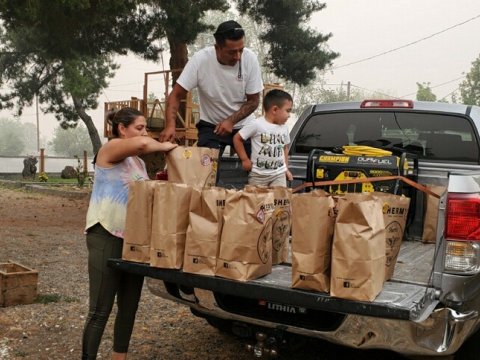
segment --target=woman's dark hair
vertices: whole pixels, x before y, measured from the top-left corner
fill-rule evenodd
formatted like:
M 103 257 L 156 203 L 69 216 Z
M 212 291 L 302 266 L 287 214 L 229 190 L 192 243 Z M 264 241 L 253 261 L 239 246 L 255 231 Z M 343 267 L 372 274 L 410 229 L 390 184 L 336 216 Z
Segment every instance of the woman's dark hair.
M 127 107 L 119 109 L 112 109 L 107 115 L 107 121 L 112 127 L 112 133 L 115 137 L 119 137 L 119 133 L 118 128 L 119 124 L 123 124 L 126 128 L 132 123 L 133 123 L 136 118 L 143 115 L 143 113 L 133 108 Z

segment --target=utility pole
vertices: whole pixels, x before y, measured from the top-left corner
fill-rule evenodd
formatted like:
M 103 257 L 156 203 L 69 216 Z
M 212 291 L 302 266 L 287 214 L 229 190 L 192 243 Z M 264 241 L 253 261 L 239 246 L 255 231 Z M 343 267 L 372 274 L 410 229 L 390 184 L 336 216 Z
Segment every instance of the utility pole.
M 39 123 L 39 119 L 38 102 L 38 95 L 35 95 L 36 103 L 36 118 L 37 136 L 37 153 L 41 152 L 40 151 L 40 138 Z
M 347 101 L 350 101 L 351 87 L 351 83 L 349 80 L 347 83 Z

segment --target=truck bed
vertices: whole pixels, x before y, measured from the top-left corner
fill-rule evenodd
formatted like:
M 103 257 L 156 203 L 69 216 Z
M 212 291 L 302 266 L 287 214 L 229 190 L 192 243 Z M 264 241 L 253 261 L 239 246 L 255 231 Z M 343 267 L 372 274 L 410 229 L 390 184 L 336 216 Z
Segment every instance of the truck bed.
M 402 245 L 393 280 L 385 283 L 382 291 L 373 302 L 356 301 L 334 298 L 326 293 L 295 289 L 291 289 L 291 268 L 288 264 L 273 266 L 272 273 L 257 280 L 243 282 L 211 276 L 207 276 L 185 273 L 181 270 L 164 269 L 151 267 L 147 264 L 130 262 L 119 259 L 109 259 L 109 265 L 120 270 L 134 273 L 188 287 L 209 290 L 214 292 L 246 299 L 261 299 L 281 304 L 285 304 L 287 298 L 290 306 L 302 307 L 307 309 L 382 317 L 387 318 L 420 321 L 432 311 L 437 302 L 433 300 L 433 289 L 427 285 L 432 262 L 434 245 L 405 241 Z M 415 253 L 415 263 L 409 260 Z M 417 282 L 421 273 L 422 284 Z M 419 255 L 426 261 L 418 261 Z

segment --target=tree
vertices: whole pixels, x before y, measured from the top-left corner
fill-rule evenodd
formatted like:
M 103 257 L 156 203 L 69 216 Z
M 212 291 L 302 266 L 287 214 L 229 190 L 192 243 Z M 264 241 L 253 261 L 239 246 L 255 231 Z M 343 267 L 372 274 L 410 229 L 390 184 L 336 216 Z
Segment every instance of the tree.
M 416 100 L 421 101 L 436 101 L 437 99 L 436 95 L 434 94 L 433 93 L 430 87 L 430 82 L 424 82 L 421 84 L 417 82 L 417 89 Z
M 53 139 L 48 144 L 53 150 L 55 154 L 68 157 L 76 157 L 74 156 L 82 157 L 85 150 L 87 151 L 88 156 L 92 156 L 93 154 L 91 143 L 89 140 L 89 135 L 86 127 L 79 125 L 77 127 L 65 129 L 58 127 L 54 130 Z
M 180 69 L 184 67 L 188 59 L 188 45 L 193 43 L 201 33 L 207 30 L 212 31 L 218 24 L 209 24 L 203 16 L 210 10 L 228 11 L 229 4 L 235 5 L 240 14 L 246 14 L 255 21 L 254 32 L 264 44 L 266 52 L 265 65 L 277 76 L 285 80 L 301 85 L 305 85 L 315 78 L 315 71 L 323 69 L 330 64 L 339 54 L 324 49 L 324 44 L 332 35 L 323 35 L 303 26 L 314 12 L 322 10 L 326 5 L 314 0 L 234 0 L 230 2 L 223 0 L 202 0 L 193 2 L 186 0 L 171 1 L 167 0 L 151 0 L 151 5 L 158 4 L 158 32 L 167 37 L 169 43 L 171 56 L 170 63 L 170 69 Z M 174 82 L 179 74 L 174 74 Z M 225 15 L 222 20 L 226 20 Z
M 0 85 L 9 90 L 0 94 L 0 109 L 16 107 L 16 114 L 21 115 L 23 108 L 32 104 L 33 98 L 37 96 L 43 112 L 53 113 L 63 128 L 74 127 L 79 119 L 85 122 L 95 153 L 101 145 L 100 137 L 87 110 L 97 108 L 99 94 L 107 85 L 117 67 L 113 60 L 115 54 L 125 54 L 130 50 L 148 59 L 157 59 L 159 49 L 155 44 L 157 34 L 154 30 L 155 20 L 141 1 L 110 0 L 106 1 L 82 0 L 59 1 L 25 0 L 12 1 L 0 0 Z
M 193 43 L 199 34 L 207 30 L 211 30 L 215 27 L 204 22 L 203 17 L 206 12 L 210 10 L 215 10 L 226 11 L 229 7 L 227 0 L 198 0 L 194 2 L 187 0 L 178 0 L 174 1 L 168 0 L 151 0 L 152 11 L 156 14 L 157 22 L 157 34 L 161 37 L 167 37 L 170 50 L 170 70 L 182 69 L 188 61 L 188 45 Z M 175 82 L 180 73 L 173 73 L 172 81 Z
M 269 48 L 266 63 L 274 74 L 290 82 L 300 85 L 307 85 L 315 78 L 316 70 L 321 70 L 328 66 L 339 54 L 325 49 L 324 44 L 333 34 L 323 35 L 303 26 L 309 19 L 312 13 L 322 10 L 327 5 L 314 0 L 237 0 L 239 12 L 249 14 L 257 23 L 262 24 L 259 38 L 268 44 Z
M 470 71 L 466 74 L 466 78 L 460 85 L 460 94 L 462 101 L 462 103 L 470 105 L 480 105 L 480 55 L 472 64 Z
M 23 153 L 25 146 L 25 142 L 23 138 L 22 124 L 17 121 L 12 120 L 4 118 L 0 118 L 0 127 L 2 130 L 0 133 L 0 155 L 7 156 L 17 156 Z
M 44 113 L 53 113 L 63 128 L 75 127 L 79 119 L 85 123 L 95 152 L 101 147 L 100 138 L 88 111 L 98 106 L 98 96 L 105 87 L 117 68 L 113 57 L 131 51 L 151 60 L 156 60 L 161 49 L 157 40 L 167 37 L 171 53 L 170 68 L 175 69 L 183 68 L 188 58 L 187 45 L 193 42 L 199 33 L 215 27 L 202 21 L 204 12 L 214 9 L 224 11 L 236 4 L 238 10 L 253 17 L 257 24 L 261 40 L 267 43 L 267 64 L 274 74 L 294 83 L 305 85 L 314 78 L 314 70 L 326 67 L 338 54 L 321 49 L 331 34 L 324 36 L 301 26 L 313 12 L 321 10 L 325 5 L 315 0 L 199 0 L 194 2 L 185 0 L 139 0 L 135 1 L 113 0 L 107 1 L 85 0 L 53 1 L 36 0 L 0 1 L 0 85 L 3 89 L 0 95 L 0 109 L 15 108 L 17 115 L 21 115 L 23 108 L 31 105 L 36 96 Z

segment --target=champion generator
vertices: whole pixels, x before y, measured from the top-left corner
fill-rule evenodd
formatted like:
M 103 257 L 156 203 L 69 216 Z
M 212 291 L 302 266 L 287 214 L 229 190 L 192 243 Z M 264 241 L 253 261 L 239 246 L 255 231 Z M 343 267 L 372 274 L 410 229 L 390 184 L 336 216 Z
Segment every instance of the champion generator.
M 336 180 L 347 180 L 401 175 L 402 176 L 412 177 L 415 173 L 409 164 L 406 153 L 403 153 L 398 156 L 392 154 L 392 152 L 381 149 L 364 146 L 344 146 L 342 154 L 325 151 L 320 149 L 313 149 L 309 155 L 307 165 L 307 171 L 306 182 L 316 182 Z M 400 180 L 388 180 L 386 181 L 381 181 L 321 186 L 318 187 L 332 194 L 342 194 L 348 192 L 367 192 L 380 191 L 399 195 L 403 193 L 404 186 Z M 411 161 L 412 165 L 416 166 L 417 162 Z

